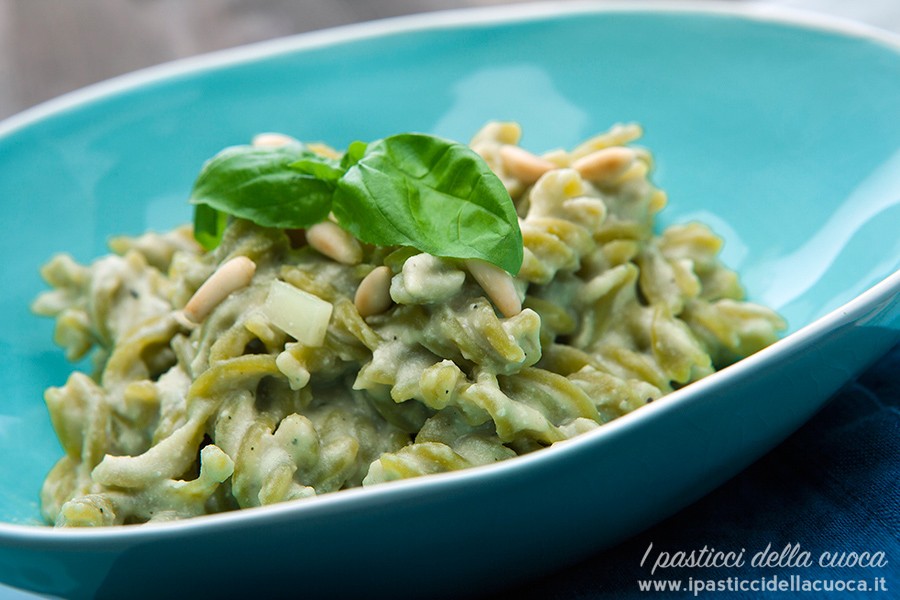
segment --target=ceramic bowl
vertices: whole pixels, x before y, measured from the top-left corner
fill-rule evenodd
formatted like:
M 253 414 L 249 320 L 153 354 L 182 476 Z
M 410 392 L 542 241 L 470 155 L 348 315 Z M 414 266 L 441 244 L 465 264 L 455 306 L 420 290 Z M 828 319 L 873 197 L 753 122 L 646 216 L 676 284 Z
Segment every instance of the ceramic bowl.
M 900 340 L 900 118 L 900 41 L 865 27 L 757 6 L 564 4 L 513 6 L 403 18 L 308 34 L 162 66 L 96 86 L 35 108 L 0 125 L 0 221 L 4 293 L 0 298 L 0 383 L 0 581 L 22 589 L 65 597 L 226 596 L 263 590 L 295 596 L 464 596 L 506 585 L 524 572 L 536 576 L 620 541 L 694 501 L 751 463 L 806 421 L 834 391 Z M 71 368 L 51 342 L 52 323 L 29 314 L 29 302 L 43 287 L 37 270 L 54 252 L 67 251 L 83 262 L 103 253 L 110 235 L 171 227 L 191 219 L 186 197 L 203 159 L 260 131 L 279 131 L 340 146 L 413 129 L 464 140 L 489 119 L 516 120 L 524 127 L 523 145 L 537 152 L 572 145 L 620 121 L 640 122 L 657 161 L 655 181 L 670 194 L 662 223 L 703 219 L 726 239 L 724 261 L 740 272 L 752 299 L 778 308 L 791 325 L 784 339 L 752 357 L 578 439 L 502 464 L 258 509 L 168 524 L 64 532 L 40 525 L 37 498 L 42 479 L 61 454 L 41 398 L 44 387 L 62 384 Z

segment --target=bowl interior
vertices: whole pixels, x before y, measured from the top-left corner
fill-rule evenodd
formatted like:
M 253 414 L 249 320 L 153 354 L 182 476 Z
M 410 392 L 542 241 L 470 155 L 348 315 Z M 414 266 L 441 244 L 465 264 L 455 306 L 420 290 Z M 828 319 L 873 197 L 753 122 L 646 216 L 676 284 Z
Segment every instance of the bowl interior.
M 110 235 L 173 227 L 192 218 L 186 197 L 201 163 L 223 146 L 245 142 L 258 131 L 280 131 L 342 147 L 355 139 L 367 140 L 414 129 L 466 140 L 487 120 L 516 120 L 524 127 L 523 145 L 535 151 L 571 146 L 619 121 L 637 121 L 645 127 L 644 143 L 657 157 L 655 181 L 670 194 L 662 223 L 702 219 L 726 239 L 724 261 L 740 271 L 751 298 L 781 310 L 793 332 L 859 294 L 900 268 L 900 119 L 900 56 L 896 44 L 803 25 L 714 12 L 621 10 L 609 12 L 575 12 L 509 21 L 436 19 L 427 27 L 357 28 L 285 42 L 186 67 L 169 67 L 60 105 L 54 110 L 0 125 L 0 219 L 8 225 L 1 241 L 5 287 L 0 314 L 0 380 L 6 390 L 0 416 L 0 522 L 38 523 L 37 496 L 41 481 L 60 453 L 42 402 L 43 388 L 63 384 L 71 368 L 52 343 L 52 322 L 30 315 L 29 302 L 44 288 L 37 270 L 54 252 L 65 251 L 84 262 L 104 252 Z

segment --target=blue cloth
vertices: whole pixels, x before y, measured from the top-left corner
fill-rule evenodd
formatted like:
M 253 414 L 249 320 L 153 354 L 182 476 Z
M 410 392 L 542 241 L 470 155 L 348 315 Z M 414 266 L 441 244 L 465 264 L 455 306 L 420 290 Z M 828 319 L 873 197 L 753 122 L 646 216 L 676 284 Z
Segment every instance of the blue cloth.
M 562 572 L 503 594 L 502 598 L 554 600 L 601 598 L 693 597 L 692 592 L 640 592 L 638 580 L 680 580 L 687 587 L 689 578 L 722 587 L 722 591 L 700 593 L 698 597 L 729 598 L 900 598 L 900 346 L 896 347 L 854 382 L 846 386 L 813 419 L 774 450 L 720 488 L 674 516 L 610 550 L 601 552 Z M 743 567 L 659 567 L 651 577 L 651 564 L 679 551 L 696 550 L 695 557 L 701 560 L 703 546 L 724 552 L 745 550 Z M 883 584 L 887 591 L 854 592 L 790 592 L 792 574 L 794 589 L 814 585 L 842 589 L 845 582 L 865 581 L 870 589 Z M 819 561 L 824 552 L 826 564 L 833 554 L 871 552 L 867 567 L 820 566 Z M 758 586 L 773 586 L 773 581 L 784 580 L 788 591 L 739 591 L 752 580 L 759 580 Z M 769 545 L 771 566 L 753 567 L 752 559 Z M 807 567 L 803 552 L 808 552 L 812 565 Z

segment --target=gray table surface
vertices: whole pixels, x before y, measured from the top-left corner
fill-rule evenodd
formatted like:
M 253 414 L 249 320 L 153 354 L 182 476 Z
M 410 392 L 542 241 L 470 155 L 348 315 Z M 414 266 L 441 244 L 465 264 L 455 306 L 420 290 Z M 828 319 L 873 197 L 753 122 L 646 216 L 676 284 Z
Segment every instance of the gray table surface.
M 0 119 L 71 90 L 141 68 L 196 54 L 277 37 L 344 24 L 428 11 L 516 3 L 512 0 L 190 0 L 0 0 Z M 900 3 L 896 0 L 779 0 L 773 3 L 845 17 L 900 32 Z
M 0 120 L 67 92 L 141 68 L 215 50 L 340 25 L 428 11 L 520 3 L 513 0 L 190 0 L 0 0 Z M 768 3 L 842 17 L 900 33 L 900 0 L 779 0 Z M 24 600 L 38 597 L 0 585 L 0 600 Z

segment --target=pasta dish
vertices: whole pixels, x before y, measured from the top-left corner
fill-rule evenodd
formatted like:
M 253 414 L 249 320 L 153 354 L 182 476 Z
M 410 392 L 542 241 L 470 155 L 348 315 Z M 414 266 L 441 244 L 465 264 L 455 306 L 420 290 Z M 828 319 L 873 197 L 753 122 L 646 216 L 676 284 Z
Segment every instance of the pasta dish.
M 111 239 L 110 254 L 83 266 L 64 253 L 54 257 L 41 271 L 50 288 L 34 301 L 34 312 L 56 319 L 55 339 L 72 362 L 89 358 L 92 372 L 74 371 L 63 386 L 49 388 L 44 396 L 64 454 L 46 478 L 41 494 L 43 517 L 55 526 L 99 526 L 159 522 L 301 499 L 345 489 L 494 463 L 552 446 L 600 426 L 772 344 L 785 323 L 774 311 L 747 301 L 736 274 L 718 259 L 722 240 L 700 223 L 672 225 L 659 232 L 653 223 L 667 196 L 651 182 L 652 154 L 635 143 L 642 133 L 637 125 L 618 125 L 572 149 L 533 154 L 520 147 L 519 125 L 491 121 L 466 146 L 414 133 L 349 147 L 343 152 L 276 134 L 261 134 L 248 145 L 227 150 L 206 164 L 194 190 L 195 223 L 167 231 Z

